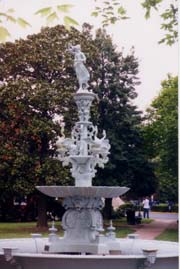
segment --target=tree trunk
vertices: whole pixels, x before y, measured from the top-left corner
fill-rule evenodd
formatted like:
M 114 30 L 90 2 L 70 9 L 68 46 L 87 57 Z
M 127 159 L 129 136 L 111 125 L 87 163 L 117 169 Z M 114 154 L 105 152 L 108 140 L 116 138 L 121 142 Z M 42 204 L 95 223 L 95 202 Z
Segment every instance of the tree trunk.
M 104 216 L 105 219 L 111 219 L 112 217 L 112 198 L 106 198 L 105 201 Z
M 47 219 L 46 208 L 47 210 L 46 196 L 40 193 L 38 197 L 38 205 L 37 203 L 38 214 L 37 227 L 40 228 L 47 228 L 48 226 Z
M 37 214 L 38 213 L 37 227 L 43 229 L 41 228 L 46 228 L 48 227 L 47 218 L 47 199 L 45 195 L 41 193 L 38 196 Z M 43 166 L 46 158 L 49 157 L 49 142 L 48 137 L 46 132 L 43 132 L 41 135 L 41 142 L 40 157 L 40 161 L 41 169 Z M 39 179 L 39 185 L 46 185 L 46 181 L 44 173 L 42 173 Z M 48 116 L 48 115 L 47 111 L 44 111 L 42 115 L 43 118 L 47 118 Z
M 1 220 L 2 222 L 6 222 L 7 220 L 6 215 L 7 217 L 7 204 L 5 204 L 2 200 L 0 204 L 1 210 Z

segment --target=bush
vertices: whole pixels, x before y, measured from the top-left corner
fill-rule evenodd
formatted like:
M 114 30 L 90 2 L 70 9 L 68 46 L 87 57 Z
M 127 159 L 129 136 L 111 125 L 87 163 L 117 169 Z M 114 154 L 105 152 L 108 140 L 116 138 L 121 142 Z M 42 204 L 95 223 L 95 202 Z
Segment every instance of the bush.
M 138 210 L 137 206 L 133 205 L 133 204 L 129 202 L 124 204 L 120 206 L 119 207 L 119 208 L 113 212 L 113 219 L 118 219 L 126 216 L 126 212 L 130 210 L 134 210 L 134 211 Z
M 172 212 L 174 212 L 178 213 L 179 210 L 178 205 L 179 204 L 176 204 L 172 206 Z
M 154 205 L 152 206 L 151 210 L 157 212 L 169 212 L 168 205 L 169 204 L 165 204 L 161 203 L 162 204 Z M 176 205 L 172 205 L 172 209 L 171 212 L 178 212 L 178 204 L 174 204 Z

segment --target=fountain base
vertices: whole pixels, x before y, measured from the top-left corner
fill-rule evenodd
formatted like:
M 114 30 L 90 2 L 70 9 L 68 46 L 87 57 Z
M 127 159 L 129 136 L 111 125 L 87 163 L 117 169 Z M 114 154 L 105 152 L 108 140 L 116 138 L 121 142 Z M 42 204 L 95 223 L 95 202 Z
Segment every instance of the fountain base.
M 115 252 L 120 254 L 120 248 L 119 244 L 116 240 L 115 232 L 111 222 L 109 227 L 107 229 L 108 231 L 104 235 L 103 220 L 100 210 L 104 207 L 104 203 L 101 197 L 106 198 L 115 197 L 121 195 L 129 189 L 125 187 L 100 187 L 94 186 L 88 187 L 66 186 L 38 186 L 38 190 L 39 190 L 47 195 L 55 197 L 63 196 L 64 198 L 63 205 L 66 210 L 62 219 L 62 225 L 64 232 L 64 237 L 60 240 L 56 234 L 56 230 L 54 226 L 50 229 L 49 241 L 44 250 L 49 253 L 74 253 L 97 254 L 109 254 Z
M 48 238 L 26 238 L 22 239 L 18 238 L 16 239 L 4 239 L 0 240 L 0 268 L 7 269 L 51 269 L 49 268 L 57 269 L 61 268 L 68 269 L 72 269 L 76 268 L 81 269 L 102 269 L 106 268 L 119 269 L 139 269 L 152 267 L 154 269 L 178 269 L 178 243 L 152 240 L 128 239 L 116 239 L 115 241 L 118 243 L 121 250 L 121 254 L 114 252 L 109 254 L 88 255 L 83 252 L 73 252 L 73 254 L 56 254 L 44 252 L 44 248 L 48 243 Z M 146 253 L 151 251 L 155 249 L 157 253 L 150 257 L 154 259 L 152 265 L 150 260 Z M 59 238 L 59 240 L 63 240 L 63 238 Z

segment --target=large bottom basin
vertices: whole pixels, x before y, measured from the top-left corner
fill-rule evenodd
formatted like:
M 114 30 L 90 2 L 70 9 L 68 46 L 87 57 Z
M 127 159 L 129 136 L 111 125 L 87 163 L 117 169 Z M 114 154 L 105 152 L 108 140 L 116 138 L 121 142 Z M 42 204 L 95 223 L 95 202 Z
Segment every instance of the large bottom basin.
M 150 265 L 154 269 L 178 269 L 178 243 L 162 241 L 133 239 L 118 239 L 121 247 L 121 255 L 92 255 L 50 254 L 44 253 L 44 247 L 48 240 L 47 238 L 37 238 L 35 239 L 28 238 L 24 239 L 8 239 L 0 240 L 0 269 L 10 269 L 14 268 L 21 269 L 61 269 L 59 268 L 68 269 L 137 269 L 148 268 L 144 263 L 146 258 L 142 250 L 145 249 L 157 249 L 156 259 L 154 264 Z M 5 257 L 4 250 L 9 248 L 12 248 L 12 254 Z

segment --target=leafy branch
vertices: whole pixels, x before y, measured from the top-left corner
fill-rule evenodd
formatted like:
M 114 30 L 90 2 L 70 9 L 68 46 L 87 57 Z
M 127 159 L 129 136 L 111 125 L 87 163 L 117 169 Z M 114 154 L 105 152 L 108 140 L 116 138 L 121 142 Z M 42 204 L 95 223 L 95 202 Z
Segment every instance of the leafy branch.
M 69 4 L 61 4 L 63 5 L 58 5 L 54 7 L 51 6 L 43 8 L 39 10 L 34 14 L 36 15 L 40 15 L 40 16 L 45 18 L 48 25 L 52 23 L 57 20 L 61 20 L 60 19 L 59 13 L 61 16 L 64 12 L 66 14 L 70 12 L 70 11 L 73 7 L 73 5 Z M 63 23 L 68 30 L 70 27 L 71 26 L 76 26 L 80 24 L 77 21 L 70 17 L 66 15 L 64 16 L 63 17 Z
M 95 8 L 95 9 L 91 14 L 91 16 L 95 17 L 99 17 L 101 18 L 101 22 L 103 27 L 106 27 L 111 24 L 115 24 L 118 21 L 127 19 L 130 17 L 127 17 L 125 8 L 124 8 L 118 0 L 112 0 L 110 1 L 99 1 L 99 2 L 102 2 L 101 5 L 97 5 Z M 95 0 L 95 2 L 98 2 L 98 1 L 98 0 Z
M 165 32 L 165 36 L 158 42 L 160 43 L 164 43 L 167 45 L 171 45 L 177 42 L 178 38 L 178 11 L 177 0 L 174 0 L 164 12 L 160 14 L 160 16 L 163 20 L 163 22 L 161 25 L 161 30 L 162 28 Z M 160 4 L 165 1 L 163 0 L 146 0 L 142 3 L 141 4 L 143 8 L 144 8 L 146 12 L 145 14 L 145 18 L 148 19 L 150 18 L 152 9 L 159 11 Z
M 25 28 L 29 26 L 31 26 L 27 21 L 20 17 L 15 17 L 14 13 L 14 9 L 10 8 L 12 9 L 9 9 L 5 12 L 0 12 L 0 41 L 6 41 L 7 38 L 10 37 L 10 34 L 8 30 L 4 25 L 5 21 L 8 21 L 12 23 L 16 23 L 22 27 Z
M 99 18 L 103 27 L 106 27 L 119 21 L 129 19 L 126 9 L 121 5 L 122 0 L 93 0 L 96 4 L 95 8 L 91 15 L 91 16 Z M 165 30 L 165 35 L 158 43 L 164 43 L 167 45 L 171 45 L 177 42 L 178 34 L 178 19 L 177 17 L 178 13 L 177 0 L 172 0 L 172 2 L 166 10 L 160 13 L 160 17 L 162 18 L 163 22 L 161 25 L 161 29 Z M 55 21 L 59 21 L 62 19 L 61 23 L 65 25 L 66 29 L 68 29 L 72 26 L 78 26 L 79 24 L 76 20 L 69 16 L 68 14 L 74 6 L 70 4 L 60 4 L 62 5 L 51 6 L 45 7 L 36 11 L 36 15 L 43 17 L 46 21 L 48 25 Z M 14 14 L 14 9 L 9 9 L 5 12 L 0 12 L 0 41 L 5 41 L 10 35 L 9 31 L 5 26 L 5 21 L 9 21 L 13 23 L 16 23 L 25 28 L 30 25 L 27 21 L 20 17 L 16 18 Z M 150 19 L 152 10 L 159 11 L 161 4 L 166 2 L 166 0 L 144 0 L 140 3 L 145 11 L 145 19 Z

